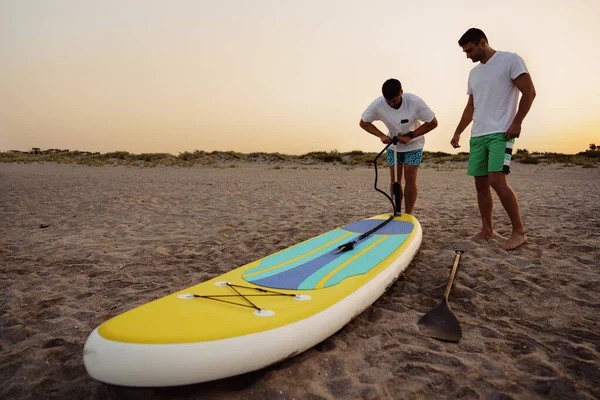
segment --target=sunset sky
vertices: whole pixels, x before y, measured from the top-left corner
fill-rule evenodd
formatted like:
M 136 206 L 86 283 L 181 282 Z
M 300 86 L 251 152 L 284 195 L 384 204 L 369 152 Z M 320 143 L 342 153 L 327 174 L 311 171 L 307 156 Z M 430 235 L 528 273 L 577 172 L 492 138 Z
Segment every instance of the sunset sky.
M 300 154 L 312 151 L 379 151 L 381 142 L 358 127 L 361 113 L 381 92 L 381 84 L 391 76 L 401 80 L 406 91 L 422 97 L 438 117 L 439 127 L 426 136 L 425 151 L 467 152 L 470 127 L 464 132 L 460 149 L 453 150 L 449 143 L 467 100 L 466 88 L 469 71 L 475 64 L 466 58 L 456 41 L 471 26 L 484 30 L 493 49 L 517 52 L 526 61 L 538 93 L 516 145 L 519 149 L 572 153 L 586 150 L 590 143 L 600 144 L 600 84 L 598 44 L 600 37 L 600 0 L 427 1 L 423 2 L 386 1 L 193 0 L 0 0 L 0 149 L 58 148 L 105 152 L 121 150 L 137 153 L 230 150 L 246 153 L 261 151 Z

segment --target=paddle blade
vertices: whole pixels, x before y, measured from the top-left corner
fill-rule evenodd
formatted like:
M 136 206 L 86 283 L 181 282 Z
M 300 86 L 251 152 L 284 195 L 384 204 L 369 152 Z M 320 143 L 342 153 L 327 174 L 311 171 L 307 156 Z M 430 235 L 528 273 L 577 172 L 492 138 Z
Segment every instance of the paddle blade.
M 422 333 L 428 336 L 446 341 L 457 342 L 460 340 L 462 335 L 460 326 L 458 321 L 454 314 L 451 310 L 445 298 L 439 305 L 424 315 L 418 322 L 419 327 Z

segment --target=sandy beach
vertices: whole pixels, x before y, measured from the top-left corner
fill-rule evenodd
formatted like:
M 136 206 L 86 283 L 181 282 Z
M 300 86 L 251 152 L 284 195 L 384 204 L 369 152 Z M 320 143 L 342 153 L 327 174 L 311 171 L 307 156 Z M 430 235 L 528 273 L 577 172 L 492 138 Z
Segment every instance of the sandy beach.
M 509 179 L 519 198 L 529 243 L 510 253 L 499 248 L 503 240 L 470 241 L 480 226 L 474 184 L 463 167 L 447 166 L 421 168 L 419 179 L 420 190 L 415 213 L 425 232 L 419 253 L 398 282 L 367 310 L 325 342 L 282 363 L 248 374 L 213 382 L 174 388 L 140 389 L 109 386 L 89 378 L 82 363 L 83 346 L 90 332 L 105 320 L 134 307 L 185 288 L 335 228 L 392 209 L 384 197 L 373 190 L 374 172 L 368 167 L 227 164 L 220 167 L 165 168 L 101 167 L 49 164 L 0 164 L 0 398 L 5 399 L 456 399 L 600 399 L 600 168 L 515 164 Z M 420 317 L 441 301 L 456 249 L 466 250 L 449 301 L 462 326 L 463 337 L 459 344 L 443 342 L 421 335 L 417 323 Z M 494 220 L 497 233 L 506 239 L 511 231 L 508 219 L 496 196 Z M 388 189 L 388 170 L 380 171 L 380 189 Z

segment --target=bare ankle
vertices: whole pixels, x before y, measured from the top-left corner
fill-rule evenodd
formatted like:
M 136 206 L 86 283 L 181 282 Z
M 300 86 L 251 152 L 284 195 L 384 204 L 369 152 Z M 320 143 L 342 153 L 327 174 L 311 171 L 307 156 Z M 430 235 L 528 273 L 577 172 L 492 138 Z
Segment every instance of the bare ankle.
M 512 250 L 517 248 L 526 243 L 527 243 L 527 238 L 524 232 L 522 233 L 518 233 L 513 230 L 513 232 L 511 236 L 501 247 L 506 250 Z
M 480 232 L 473 236 L 472 235 L 472 239 L 476 239 L 475 240 L 479 239 L 483 239 L 494 238 L 495 236 L 493 230 L 482 229 Z

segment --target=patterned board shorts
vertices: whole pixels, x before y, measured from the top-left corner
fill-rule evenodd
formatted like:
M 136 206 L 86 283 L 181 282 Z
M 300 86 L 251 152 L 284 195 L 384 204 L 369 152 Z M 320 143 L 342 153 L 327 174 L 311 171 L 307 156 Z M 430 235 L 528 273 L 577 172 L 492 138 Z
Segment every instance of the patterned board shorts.
M 402 152 L 397 152 L 397 156 L 398 164 L 405 164 L 413 166 L 418 166 L 422 163 L 423 149 L 417 149 L 412 151 Z M 386 152 L 387 161 L 389 166 L 394 166 L 394 153 L 393 149 L 388 148 Z

